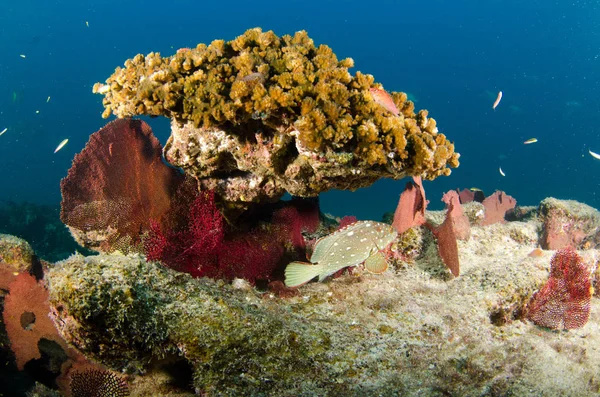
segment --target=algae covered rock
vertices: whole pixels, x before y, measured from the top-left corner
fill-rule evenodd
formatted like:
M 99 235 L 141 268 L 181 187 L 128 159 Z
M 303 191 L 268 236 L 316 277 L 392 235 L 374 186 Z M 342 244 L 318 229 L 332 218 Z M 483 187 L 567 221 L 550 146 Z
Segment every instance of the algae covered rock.
M 172 120 L 172 134 L 165 147 L 165 158 L 197 178 L 200 184 L 216 190 L 225 200 L 235 204 L 276 200 L 286 192 L 299 196 L 315 196 L 328 189 L 352 190 L 369 185 L 380 178 L 402 178 L 409 175 L 420 175 L 427 179 L 450 174 L 450 168 L 458 166 L 458 154 L 454 152 L 454 145 L 438 132 L 435 120 L 424 110 L 415 113 L 413 104 L 404 93 L 385 93 L 371 75 L 359 73 L 352 75 L 347 70 L 354 65 L 352 59 L 339 60 L 327 45 L 316 46 L 304 31 L 280 37 L 255 27 L 231 41 L 215 40 L 209 45 L 201 44 L 191 49 L 180 49 L 174 56 L 162 57 L 158 53 L 140 54 L 129 60 L 102 84 L 95 84 L 93 91 L 104 95 L 105 116 L 131 117 L 137 115 L 166 116 Z
M 152 365 L 163 358 L 184 360 L 192 369 L 192 383 L 197 394 L 210 396 L 385 395 L 517 395 L 521 396 L 564 395 L 592 396 L 600 392 L 598 373 L 600 334 L 600 301 L 593 296 L 589 321 L 583 328 L 560 333 L 546 330 L 524 320 L 522 314 L 526 303 L 548 276 L 550 251 L 538 257 L 527 256 L 538 243 L 539 221 L 473 226 L 470 241 L 458 241 L 462 265 L 460 277 L 448 281 L 433 242 L 423 242 L 422 253 L 410 264 L 378 276 L 356 271 L 324 283 L 308 283 L 286 299 L 246 286 L 242 288 L 207 279 L 195 279 L 146 261 L 141 256 L 101 255 L 93 257 L 73 256 L 48 271 L 47 280 L 54 319 L 62 334 L 85 354 L 115 369 L 126 369 L 135 374 L 156 373 Z M 597 261 L 598 250 L 585 252 Z
M 296 319 L 283 322 L 280 315 L 261 308 L 256 297 L 209 279 L 195 279 L 186 274 L 173 271 L 155 263 L 149 263 L 141 256 L 125 256 L 116 254 L 87 257 L 74 255 L 49 271 L 47 275 L 53 317 L 61 335 L 86 355 L 114 369 L 141 372 L 154 360 L 177 356 L 188 361 L 194 370 L 193 377 L 199 390 L 230 390 L 233 396 L 248 392 L 257 393 L 273 387 L 272 381 L 263 384 L 266 380 L 281 377 L 282 368 L 286 368 L 285 379 L 280 380 L 278 386 L 292 386 L 293 379 L 311 371 L 318 371 L 320 357 L 329 345 L 327 334 Z

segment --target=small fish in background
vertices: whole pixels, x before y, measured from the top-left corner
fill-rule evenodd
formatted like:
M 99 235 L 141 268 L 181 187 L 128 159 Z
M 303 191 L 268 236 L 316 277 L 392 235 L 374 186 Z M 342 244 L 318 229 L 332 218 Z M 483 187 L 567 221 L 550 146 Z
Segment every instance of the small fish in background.
M 499 167 L 499 173 L 502 174 L 500 175 L 504 177 L 505 175 L 505 174 L 502 169 L 503 168 Z
M 51 97 L 49 96 L 48 95 L 46 103 L 47 102 L 48 103 L 50 101 Z
M 524 140 L 524 144 L 532 144 L 538 142 L 537 138 L 531 138 L 525 141 Z
M 588 150 L 589 154 L 596 159 L 599 159 L 600 161 L 600 154 L 597 153 L 590 150 Z M 1 132 L 0 134 L 1 136 Z
M 0 136 L 2 136 L 8 129 L 9 128 L 5 128 L 0 132 Z
M 85 21 L 86 26 L 89 28 L 89 22 L 87 21 Z
M 496 99 L 494 103 L 493 104 L 493 109 L 494 111 L 499 104 L 501 100 L 503 95 L 502 91 L 499 91 Z
M 54 153 L 56 153 L 60 150 L 68 143 L 68 139 L 64 139 L 64 140 L 60 142 L 60 143 L 55 150 Z
M 396 230 L 389 224 L 371 221 L 360 221 L 351 224 L 346 227 L 324 237 L 317 241 L 310 259 L 311 263 L 301 262 L 292 262 L 285 268 L 285 285 L 289 287 L 296 287 L 306 283 L 318 276 L 320 281 L 346 267 L 357 266 L 364 262 L 367 271 L 377 274 L 383 273 L 387 269 L 388 265 L 382 250 L 395 240 L 398 234 Z
M 22 54 L 20 54 L 20 57 L 24 59 L 26 58 L 26 55 Z
M 375 102 L 384 108 L 388 111 L 396 116 L 399 116 L 399 111 L 392 98 L 385 90 L 377 88 L 370 88 L 370 92 Z

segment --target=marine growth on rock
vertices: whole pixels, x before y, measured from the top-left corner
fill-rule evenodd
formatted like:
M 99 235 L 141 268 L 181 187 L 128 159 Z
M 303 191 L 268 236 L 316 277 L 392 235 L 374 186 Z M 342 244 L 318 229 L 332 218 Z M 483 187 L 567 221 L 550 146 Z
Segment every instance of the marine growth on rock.
M 458 166 L 458 154 L 454 152 L 454 145 L 439 132 L 434 119 L 424 109 L 415 114 L 413 103 L 401 92 L 386 93 L 370 74 L 348 72 L 354 63 L 350 58 L 339 60 L 327 45 L 316 46 L 305 31 L 279 37 L 274 32 L 253 28 L 231 41 L 215 40 L 210 45 L 200 44 L 191 49 L 180 49 L 173 56 L 162 57 L 159 53 L 139 54 L 129 60 L 102 84 L 95 84 L 93 91 L 104 95 L 105 116 L 131 117 L 137 115 L 166 116 L 172 120 L 172 134 L 165 147 L 165 159 L 199 179 L 200 187 L 215 190 L 224 201 L 243 207 L 251 202 L 274 201 L 286 193 L 309 198 L 329 189 L 351 190 L 366 186 L 383 177 L 398 179 L 410 175 L 419 175 L 427 179 L 450 174 L 450 168 Z

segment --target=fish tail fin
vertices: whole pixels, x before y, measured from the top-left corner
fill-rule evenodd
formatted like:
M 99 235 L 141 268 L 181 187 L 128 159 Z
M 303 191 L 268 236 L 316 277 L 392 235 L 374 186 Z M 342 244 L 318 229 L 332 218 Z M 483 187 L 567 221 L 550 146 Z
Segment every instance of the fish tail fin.
M 304 284 L 308 282 L 314 278 L 322 273 L 324 269 L 324 265 L 315 265 L 310 263 L 302 262 L 292 262 L 288 264 L 285 270 L 285 285 L 288 287 L 296 287 Z

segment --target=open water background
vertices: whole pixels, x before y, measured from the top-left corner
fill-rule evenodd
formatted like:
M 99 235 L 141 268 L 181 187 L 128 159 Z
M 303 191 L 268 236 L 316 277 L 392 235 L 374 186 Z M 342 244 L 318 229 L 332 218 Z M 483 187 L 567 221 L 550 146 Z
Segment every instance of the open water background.
M 305 29 L 317 44 L 328 44 L 340 58 L 353 57 L 356 71 L 372 74 L 389 91 L 407 91 L 416 101 L 416 109 L 426 108 L 461 155 L 461 166 L 450 175 L 424 184 L 432 209 L 441 209 L 440 195 L 448 189 L 477 187 L 490 194 L 498 188 L 515 197 L 520 205 L 534 205 L 547 196 L 575 199 L 600 209 L 600 161 L 589 156 L 588 150 L 600 152 L 600 3 L 596 1 L 505 0 L 470 0 L 451 2 L 444 0 L 400 1 L 239 1 L 217 2 L 191 1 L 111 1 L 0 0 L 0 129 L 9 128 L 0 139 L 0 200 L 54 204 L 60 201 L 59 180 L 65 176 L 74 155 L 82 149 L 91 134 L 107 123 L 102 117 L 101 96 L 92 94 L 93 83 L 104 80 L 123 62 L 139 53 L 159 52 L 166 57 L 180 48 L 221 39 L 229 40 L 255 26 L 282 35 Z M 383 181 L 356 192 L 327 192 L 321 196 L 322 210 L 338 215 L 354 214 L 360 219 L 380 219 L 382 212 L 393 210 L 406 181 Z M 163 144 L 169 135 L 168 120 L 148 119 Z M 504 92 L 503 100 L 494 112 L 491 107 L 499 90 Z M 69 144 L 56 154 L 52 153 L 63 138 L 69 138 Z M 524 145 L 523 140 L 538 137 L 539 143 Z M 499 166 L 507 175 L 500 176 Z

